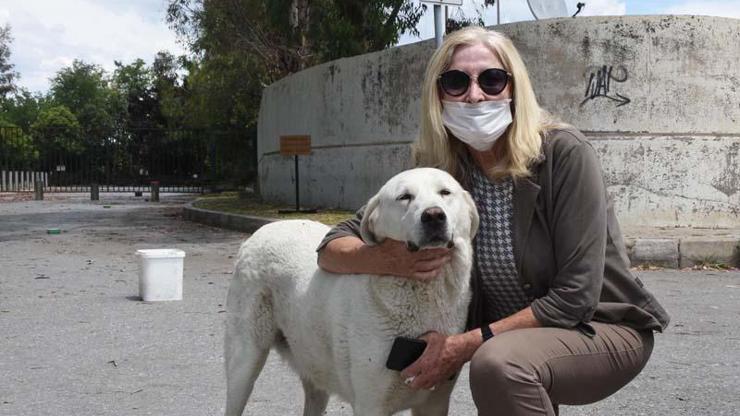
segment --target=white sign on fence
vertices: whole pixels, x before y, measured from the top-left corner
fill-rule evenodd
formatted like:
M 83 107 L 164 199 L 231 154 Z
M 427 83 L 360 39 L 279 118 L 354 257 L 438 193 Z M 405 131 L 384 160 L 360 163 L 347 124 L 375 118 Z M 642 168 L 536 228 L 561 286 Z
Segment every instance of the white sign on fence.
M 419 0 L 423 3 L 428 3 L 437 5 L 458 6 L 462 6 L 463 2 L 463 0 Z

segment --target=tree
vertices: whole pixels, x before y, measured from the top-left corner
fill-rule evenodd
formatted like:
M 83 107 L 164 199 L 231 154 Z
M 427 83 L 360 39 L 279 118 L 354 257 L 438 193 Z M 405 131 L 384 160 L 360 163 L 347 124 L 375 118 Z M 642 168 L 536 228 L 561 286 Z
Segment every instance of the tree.
M 262 93 L 266 86 L 294 72 L 334 59 L 380 50 L 395 44 L 402 32 L 418 33 L 415 27 L 426 7 L 410 0 L 169 0 L 168 23 L 187 44 L 193 54 L 189 60 L 183 60 L 182 65 L 188 72 L 177 92 L 162 98 L 163 112 L 169 120 L 175 120 L 193 127 L 213 127 L 242 129 L 219 153 L 235 156 L 233 166 L 243 166 L 249 141 L 256 142 L 256 127 Z M 254 173 L 243 170 L 231 176 L 243 181 Z
M 31 137 L 16 125 L 0 117 L 0 169 L 15 169 L 24 170 L 29 168 L 38 157 L 38 152 L 32 141 Z
M 417 5 L 410 0 L 217 0 L 169 0 L 168 21 L 173 29 L 188 43 L 196 58 L 185 85 L 192 106 L 207 109 L 220 108 L 227 111 L 211 111 L 212 121 L 220 125 L 252 125 L 256 120 L 262 89 L 276 80 L 312 65 L 343 57 L 379 50 L 394 44 L 402 32 L 417 33 L 415 27 L 426 6 Z
M 168 9 L 168 21 L 173 28 L 190 46 L 193 51 L 206 58 L 211 55 L 232 51 L 254 56 L 265 70 L 272 81 L 312 65 L 343 57 L 380 50 L 396 43 L 401 33 L 418 33 L 415 28 L 426 6 L 416 4 L 409 0 L 225 0 L 215 1 L 193 0 L 171 0 Z
M 155 89 L 160 90 L 168 88 L 176 87 L 178 82 L 178 75 L 177 73 L 179 66 L 177 58 L 168 51 L 159 51 L 155 56 L 151 69 Z
M 9 62 L 10 54 L 11 56 L 10 45 L 13 39 L 12 39 L 10 31 L 10 26 L 6 24 L 5 26 L 0 26 L 0 100 L 4 100 L 9 94 L 14 93 L 16 89 L 14 82 L 18 75 L 17 73 L 13 71 L 14 65 Z
M 163 127 L 164 123 L 155 89 L 153 72 L 141 58 L 126 66 L 119 61 L 115 61 L 116 68 L 112 77 L 113 88 L 117 90 L 118 94 L 126 100 L 126 112 L 123 123 L 128 129 L 155 128 Z
M 126 115 L 126 99 L 115 89 L 111 87 L 103 69 L 96 65 L 85 63 L 76 59 L 71 66 L 61 69 L 51 81 L 51 94 L 55 105 L 65 107 L 71 111 L 79 124 L 82 134 L 84 147 L 91 158 L 98 158 L 105 153 L 104 146 L 114 141 L 125 125 Z
M 353 0 L 325 0 L 316 3 L 310 23 L 310 37 L 320 60 L 325 61 L 384 49 L 397 43 L 400 35 L 407 32 L 419 35 L 416 26 L 427 6 L 404 0 L 359 1 Z
M 66 106 L 72 109 L 79 109 L 85 105 L 91 103 L 100 103 L 105 102 L 106 98 L 108 86 L 104 70 L 99 66 L 92 64 L 88 64 L 80 60 L 74 60 L 71 66 L 62 68 L 57 73 L 51 81 L 51 92 L 55 102 Z
M 192 69 L 188 60 L 184 57 L 177 58 L 169 52 L 161 51 L 156 55 L 152 65 L 152 69 L 154 86 L 154 93 L 157 99 L 163 121 L 166 126 L 175 128 L 186 127 L 191 125 L 192 116 L 185 111 L 185 106 L 187 99 L 187 94 L 184 86 L 180 81 L 178 70 L 184 67 Z
M 31 127 L 31 132 L 36 146 L 39 150 L 41 158 L 45 166 L 50 166 L 51 163 L 56 163 L 61 160 L 65 160 L 69 156 L 80 156 L 86 148 L 81 140 L 82 130 L 80 124 L 70 109 L 63 105 L 57 105 L 41 111 L 38 118 Z
M 446 33 L 450 33 L 468 26 L 484 26 L 483 14 L 485 9 L 494 5 L 496 1 L 492 0 L 485 0 L 480 4 L 474 4 L 475 14 L 472 18 L 466 15 L 462 8 L 453 9 L 452 13 L 448 17 L 445 24 L 445 29 Z
M 24 88 L 18 88 L 15 94 L 0 101 L 0 117 L 20 128 L 26 133 L 29 133 L 31 125 L 37 118 L 41 109 L 48 107 L 49 99 L 38 93 L 33 94 Z

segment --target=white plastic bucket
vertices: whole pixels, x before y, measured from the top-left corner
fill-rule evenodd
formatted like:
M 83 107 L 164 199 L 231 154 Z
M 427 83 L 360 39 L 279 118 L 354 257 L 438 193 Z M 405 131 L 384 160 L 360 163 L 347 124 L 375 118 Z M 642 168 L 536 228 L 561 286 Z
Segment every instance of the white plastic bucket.
M 184 262 L 185 252 L 178 249 L 144 249 L 136 252 L 140 259 L 139 293 L 143 301 L 159 301 L 182 300 L 183 262 Z

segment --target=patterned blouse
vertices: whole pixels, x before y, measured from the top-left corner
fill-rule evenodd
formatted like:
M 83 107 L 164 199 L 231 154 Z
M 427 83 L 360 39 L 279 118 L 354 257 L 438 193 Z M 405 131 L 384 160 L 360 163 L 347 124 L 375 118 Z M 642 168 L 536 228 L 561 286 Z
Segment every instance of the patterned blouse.
M 529 306 L 533 299 L 528 296 L 521 285 L 516 268 L 512 240 L 513 184 L 511 178 L 492 183 L 479 169 L 474 168 L 472 173 L 472 196 L 476 203 L 480 218 L 480 226 L 476 239 L 476 256 L 478 268 L 482 283 L 482 292 L 487 304 L 486 317 L 491 321 L 502 319 Z

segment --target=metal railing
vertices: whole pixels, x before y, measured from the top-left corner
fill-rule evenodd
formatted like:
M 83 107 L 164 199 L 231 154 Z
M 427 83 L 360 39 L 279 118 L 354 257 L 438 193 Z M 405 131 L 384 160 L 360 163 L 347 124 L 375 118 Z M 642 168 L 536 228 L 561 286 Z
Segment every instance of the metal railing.
M 132 192 L 148 190 L 152 181 L 160 182 L 160 192 L 201 192 L 211 187 L 234 188 L 252 182 L 256 176 L 256 132 L 252 129 L 127 129 L 112 136 L 97 140 L 81 137 L 70 137 L 66 131 L 45 131 L 42 137 L 35 137 L 16 127 L 0 127 L 0 192 L 33 191 L 35 182 L 40 181 L 45 192 L 89 192 L 92 185 L 97 185 L 101 192 Z

